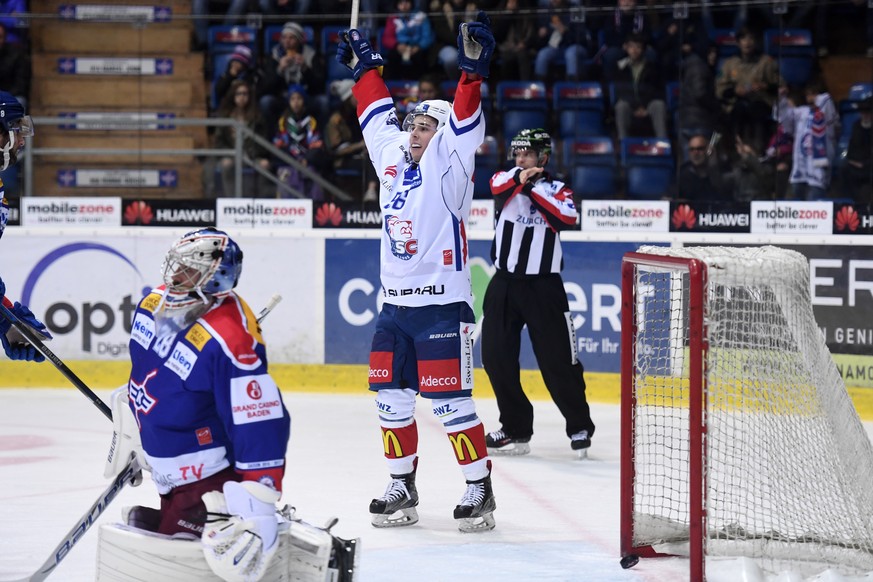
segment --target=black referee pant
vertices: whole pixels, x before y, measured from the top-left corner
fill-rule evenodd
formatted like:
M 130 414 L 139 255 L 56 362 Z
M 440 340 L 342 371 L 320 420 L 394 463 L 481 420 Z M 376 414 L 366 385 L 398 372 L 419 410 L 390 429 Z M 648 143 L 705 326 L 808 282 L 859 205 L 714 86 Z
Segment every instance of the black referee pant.
M 521 385 L 519 362 L 522 330 L 526 323 L 536 358 L 545 384 L 553 400 L 566 420 L 566 432 L 568 436 L 587 429 L 590 438 L 595 430 L 586 398 L 583 367 L 576 357 L 575 338 L 570 318 L 568 301 L 561 276 L 554 274 L 519 277 L 498 269 L 489 284 L 484 297 L 481 343 L 483 365 L 492 385 L 497 401 L 502 429 L 513 437 L 527 437 L 533 434 L 533 408 Z

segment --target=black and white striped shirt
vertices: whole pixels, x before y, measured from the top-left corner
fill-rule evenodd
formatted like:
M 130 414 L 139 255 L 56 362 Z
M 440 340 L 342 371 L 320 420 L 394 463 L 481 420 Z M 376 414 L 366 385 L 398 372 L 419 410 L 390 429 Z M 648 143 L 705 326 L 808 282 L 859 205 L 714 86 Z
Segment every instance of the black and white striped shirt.
M 517 167 L 510 170 L 498 172 L 491 178 L 490 186 L 498 209 L 496 232 L 491 251 L 492 262 L 497 269 L 521 276 L 542 275 L 561 272 L 563 265 L 563 256 L 558 231 L 574 227 L 578 215 L 573 200 L 572 192 L 561 181 L 554 181 L 545 173 L 534 182 L 520 183 L 518 177 L 522 169 Z

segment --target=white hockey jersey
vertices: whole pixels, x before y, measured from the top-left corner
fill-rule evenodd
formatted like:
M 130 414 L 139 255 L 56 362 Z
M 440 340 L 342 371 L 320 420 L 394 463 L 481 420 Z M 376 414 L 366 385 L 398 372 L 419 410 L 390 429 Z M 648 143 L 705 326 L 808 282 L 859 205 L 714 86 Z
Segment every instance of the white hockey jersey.
M 834 159 L 839 117 L 831 96 L 827 93 L 816 95 L 814 107 L 807 105 L 793 107 L 787 98 L 782 97 L 774 108 L 774 115 L 786 132 L 794 137 L 792 170 L 789 179 L 790 183 L 805 183 L 811 186 L 827 189 L 831 179 L 830 161 Z
M 480 101 L 481 80 L 471 80 L 463 73 L 456 93 L 450 120 L 433 136 L 418 165 L 413 162 L 409 148 L 409 133 L 401 131 L 392 98 L 380 75 L 374 70 L 364 74 L 352 89 L 358 101 L 357 112 L 371 160 L 381 183 L 379 199 L 383 218 L 381 241 L 381 282 L 385 302 L 399 306 L 414 307 L 464 301 L 472 306 L 471 283 L 467 259 L 468 247 L 465 227 L 471 207 L 475 153 L 485 136 L 485 124 Z

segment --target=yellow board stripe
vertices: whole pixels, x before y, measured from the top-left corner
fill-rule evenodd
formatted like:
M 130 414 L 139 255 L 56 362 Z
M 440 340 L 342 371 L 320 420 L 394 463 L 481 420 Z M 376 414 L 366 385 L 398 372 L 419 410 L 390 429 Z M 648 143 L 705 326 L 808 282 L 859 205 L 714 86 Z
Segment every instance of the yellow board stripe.
M 366 394 L 368 390 L 368 365 L 357 365 L 272 364 L 269 370 L 283 392 L 304 392 L 334 394 Z M 37 364 L 11 361 L 0 358 L 0 388 L 74 388 L 50 363 Z M 130 367 L 128 362 L 97 361 L 66 361 L 67 366 L 75 373 L 92 389 L 113 389 L 126 384 Z M 586 373 L 587 397 L 590 402 L 616 404 L 620 403 L 620 379 L 618 374 L 606 373 Z M 533 400 L 551 400 L 538 370 L 521 370 L 521 380 L 527 395 Z M 866 388 L 848 388 L 856 409 L 863 420 L 873 420 L 873 390 Z M 474 372 L 474 396 L 478 398 L 494 398 L 493 391 L 484 370 L 477 368 Z

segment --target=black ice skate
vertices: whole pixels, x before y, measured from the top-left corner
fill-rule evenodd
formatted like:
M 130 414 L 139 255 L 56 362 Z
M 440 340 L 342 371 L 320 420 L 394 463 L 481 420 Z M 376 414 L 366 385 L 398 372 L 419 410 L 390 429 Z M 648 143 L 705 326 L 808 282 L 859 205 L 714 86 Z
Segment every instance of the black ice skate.
M 459 503 L 454 510 L 454 518 L 459 521 L 459 530 L 464 533 L 472 533 L 493 530 L 496 524 L 492 514 L 496 507 L 496 501 L 493 493 L 490 475 L 482 479 L 475 481 L 467 481 L 467 490 Z
M 392 479 L 382 497 L 371 500 L 369 510 L 372 515 L 371 525 L 380 528 L 395 527 L 412 525 L 418 522 L 419 517 L 415 508 L 418 504 L 419 499 L 415 483 L 415 472 L 399 475 L 391 475 Z
M 527 455 L 530 451 L 530 436 L 526 437 L 513 437 L 502 429 L 497 431 L 491 432 L 486 435 L 486 444 L 489 454 L 513 456 Z
M 591 441 L 587 429 L 571 435 L 571 448 L 577 452 L 579 459 L 586 459 L 588 450 L 591 445 Z

